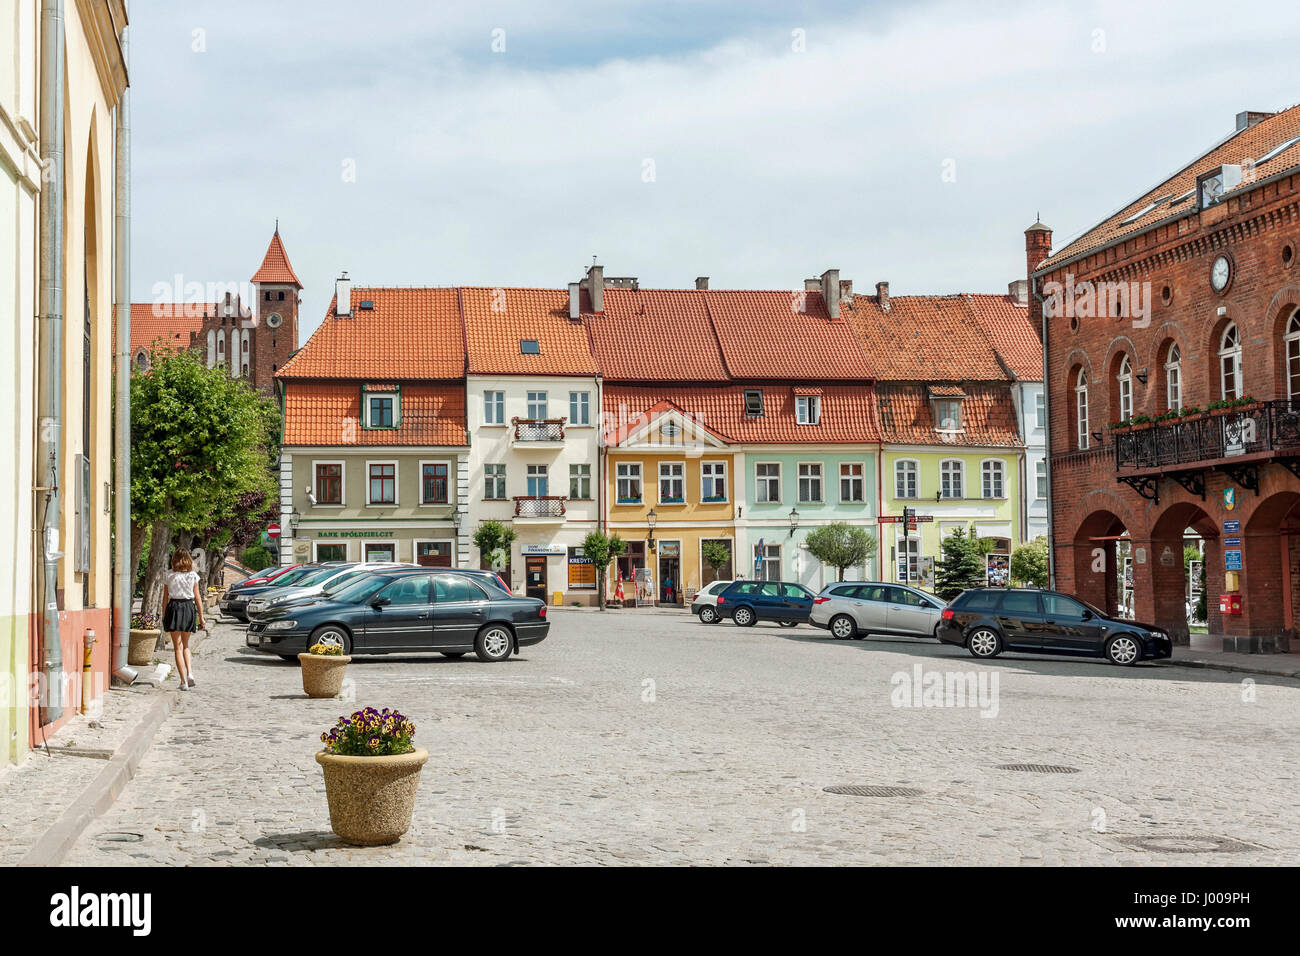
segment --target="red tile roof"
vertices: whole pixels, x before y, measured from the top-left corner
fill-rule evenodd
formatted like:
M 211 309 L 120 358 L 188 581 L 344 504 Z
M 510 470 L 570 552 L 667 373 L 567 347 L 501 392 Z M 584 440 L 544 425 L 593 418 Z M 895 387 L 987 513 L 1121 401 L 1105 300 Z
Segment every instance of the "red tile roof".
M 216 303 L 131 303 L 130 353 L 132 358 L 142 350 L 187 348 L 190 344 L 190 333 L 200 331 L 205 313 L 209 315 L 216 315 Z M 116 348 L 116 325 L 114 321 L 113 342 Z M 115 306 L 111 312 L 115 319 L 116 311 Z
M 824 385 L 821 400 L 821 417 L 819 425 L 797 425 L 795 417 L 795 395 L 790 387 L 764 387 L 764 416 L 746 417 L 744 398 L 745 385 L 656 387 L 607 384 L 604 391 L 605 440 L 615 443 L 626 436 L 629 421 L 668 403 L 686 413 L 699 424 L 730 443 L 874 443 L 881 440 L 872 387 L 865 385 Z
M 1221 165 L 1244 165 L 1254 160 L 1253 182 L 1300 166 L 1300 141 L 1263 163 L 1257 162 L 1276 147 L 1300 137 L 1300 106 L 1294 106 L 1261 121 L 1246 130 L 1235 132 L 1227 139 L 1214 146 L 1168 178 L 1057 251 L 1038 266 L 1040 270 L 1052 267 L 1073 256 L 1093 250 L 1121 237 L 1140 233 L 1159 221 L 1193 215 L 1198 211 L 1197 197 L 1186 195 L 1195 189 L 1197 175 Z M 1251 183 L 1244 183 L 1226 192 L 1227 196 L 1251 187 Z
M 853 310 L 847 312 L 851 326 L 856 332 L 879 381 L 1007 381 L 1010 376 L 999 361 L 992 343 L 981 322 L 977 320 L 970 296 L 958 294 L 947 296 L 898 296 L 889 298 L 889 310 L 883 310 L 875 296 L 855 296 Z
M 663 381 L 726 382 L 729 378 L 718 341 L 705 306 L 704 293 L 692 290 L 644 290 L 606 289 L 603 294 L 605 312 L 598 314 L 586 313 L 583 318 L 590 334 L 591 350 L 606 381 Z
M 454 288 L 353 288 L 351 292 L 352 314 L 341 318 L 335 315 L 336 302 L 332 300 L 323 324 L 276 374 L 278 379 L 308 379 L 451 380 L 463 378 L 466 369 L 464 334 L 458 306 L 458 290 Z M 373 309 L 360 309 L 361 301 L 372 300 Z
M 300 289 L 303 287 L 289 261 L 277 228 L 272 238 L 260 267 L 252 277 L 251 282 L 272 284 L 289 283 Z
M 361 429 L 361 383 L 303 382 L 286 382 L 283 444 L 287 446 L 381 446 L 396 445 L 467 446 L 465 397 L 462 385 L 412 383 L 403 386 L 401 394 L 400 425 L 395 429 Z
M 1043 378 L 1043 350 L 1039 331 L 1030 319 L 1027 305 L 1022 305 L 1013 296 L 973 294 L 968 296 L 972 304 L 976 321 L 980 324 L 1003 361 L 1019 380 L 1041 382 Z
M 587 332 L 581 321 L 569 319 L 567 290 L 504 288 L 467 288 L 460 289 L 470 374 L 596 375 L 598 368 L 590 350 Z M 521 340 L 537 340 L 539 354 L 521 354 Z
M 940 433 L 935 430 L 931 403 L 927 395 L 927 387 L 919 383 L 881 383 L 876 386 L 881 426 L 885 442 L 907 444 L 936 444 L 960 446 L 1022 446 L 1014 407 L 1009 389 L 1001 383 L 968 383 L 963 386 L 966 396 L 961 402 L 964 431 L 954 433 Z

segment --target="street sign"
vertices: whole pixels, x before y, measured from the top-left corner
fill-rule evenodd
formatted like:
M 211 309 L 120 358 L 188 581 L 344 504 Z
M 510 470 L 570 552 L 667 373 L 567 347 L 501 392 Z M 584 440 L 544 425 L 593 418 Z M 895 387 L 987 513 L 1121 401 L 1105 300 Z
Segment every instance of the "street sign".
M 1225 520 L 1223 524 L 1225 533 L 1236 533 L 1240 531 L 1240 520 Z
M 278 538 L 281 533 L 280 524 L 270 524 L 267 529 L 267 535 L 271 538 Z
M 1225 570 L 1234 571 L 1238 571 L 1242 570 L 1242 553 L 1240 549 L 1229 549 L 1224 551 L 1225 561 Z
M 914 514 L 909 516 L 909 524 L 914 526 L 918 522 L 934 522 L 934 515 L 916 515 Z M 876 521 L 881 524 L 890 524 L 901 523 L 903 520 L 902 516 L 879 516 Z
M 1224 546 L 1227 548 L 1241 548 L 1241 537 L 1226 537 L 1224 540 Z

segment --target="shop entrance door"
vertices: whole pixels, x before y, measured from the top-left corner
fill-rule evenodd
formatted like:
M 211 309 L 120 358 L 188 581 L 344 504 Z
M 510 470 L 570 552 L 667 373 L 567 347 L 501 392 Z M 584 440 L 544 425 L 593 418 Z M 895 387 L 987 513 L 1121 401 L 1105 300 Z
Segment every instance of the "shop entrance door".
M 680 556 L 680 545 L 676 542 L 662 542 L 659 562 L 659 602 L 677 604 L 681 603 Z
M 525 579 L 526 596 L 546 601 L 548 584 L 547 575 L 547 558 L 543 556 L 527 556 Z

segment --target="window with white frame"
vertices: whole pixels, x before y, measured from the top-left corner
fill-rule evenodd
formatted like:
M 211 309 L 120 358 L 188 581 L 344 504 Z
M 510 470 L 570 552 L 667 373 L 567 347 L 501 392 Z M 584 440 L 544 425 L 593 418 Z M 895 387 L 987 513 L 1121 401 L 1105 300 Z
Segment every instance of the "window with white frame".
M 1230 323 L 1221 336 L 1218 353 L 1220 366 L 1221 390 L 1221 399 L 1232 400 L 1242 396 L 1242 348 L 1239 332 L 1235 323 Z
M 781 546 L 777 544 L 767 544 L 760 545 L 754 545 L 755 578 L 759 580 L 779 581 L 782 577 L 781 570 Z
M 780 477 L 780 471 L 781 467 L 779 463 L 761 463 L 756 465 L 756 501 L 763 503 L 777 503 L 781 502 Z
M 398 419 L 397 410 L 397 393 L 375 394 L 371 393 L 366 395 L 365 410 L 365 427 L 370 429 L 395 428 Z
M 1126 421 L 1132 417 L 1132 367 L 1130 357 L 1126 354 L 1122 358 L 1117 376 L 1118 416 L 1118 421 Z
M 1291 314 L 1284 336 L 1287 382 L 1287 396 L 1293 407 L 1300 396 L 1300 308 Z
M 421 503 L 426 504 L 447 504 L 449 499 L 449 466 L 445 463 L 426 462 L 421 464 Z
M 367 503 L 373 505 L 391 505 L 397 502 L 396 484 L 397 480 L 397 464 L 393 462 L 372 462 L 367 464 L 368 482 L 368 494 Z
M 1036 427 L 1042 429 L 1046 429 L 1046 419 L 1045 394 L 1041 391 L 1036 393 L 1035 399 Z
M 798 467 L 798 499 L 800 503 L 814 503 L 823 501 L 823 467 L 821 463 L 800 463 Z
M 1045 461 L 1041 460 L 1036 462 L 1036 497 L 1039 499 L 1046 499 L 1048 490 L 1047 485 L 1047 467 Z
M 569 402 L 570 408 L 569 423 L 575 425 L 590 425 L 590 394 L 584 391 L 580 392 L 575 391 L 569 393 Z
M 940 466 L 940 487 L 941 497 L 947 499 L 959 499 L 964 497 L 964 487 L 963 464 L 961 460 L 944 460 Z
M 727 467 L 726 462 L 702 462 L 701 467 L 701 501 L 706 502 L 723 502 L 727 500 Z
M 982 463 L 981 469 L 982 475 L 982 497 L 986 499 L 999 499 L 1005 497 L 1004 480 L 1004 466 L 1001 460 L 987 460 Z
M 862 503 L 865 499 L 865 466 L 861 463 L 840 463 L 840 501 L 846 503 Z
M 570 465 L 570 486 L 569 495 L 571 499 L 580 500 L 591 500 L 591 465 L 587 463 Z
M 505 391 L 485 391 L 484 396 L 484 406 L 485 410 L 484 419 L 486 425 L 503 425 L 505 421 L 504 411 L 505 407 Z
M 313 493 L 315 498 L 314 505 L 319 506 L 340 506 L 344 504 L 343 483 L 343 462 L 315 462 Z
M 526 478 L 527 496 L 532 497 L 549 497 L 549 487 L 548 466 L 544 464 L 529 464 L 526 471 Z
M 799 425 L 818 425 L 820 420 L 820 397 L 814 395 L 804 396 L 796 396 L 796 420 Z
M 664 503 L 684 503 L 684 463 L 678 462 L 662 462 L 659 466 L 659 502 Z
M 1164 366 L 1166 390 L 1166 409 L 1181 410 L 1181 354 L 1177 344 L 1171 344 Z
M 548 400 L 546 391 L 528 391 L 527 396 L 527 418 L 531 420 L 545 420 L 548 416 Z
M 640 503 L 642 499 L 642 466 L 640 462 L 624 462 L 616 464 L 616 498 L 619 503 Z
M 895 468 L 895 498 L 919 498 L 918 481 L 918 462 L 907 460 L 896 461 Z
M 958 430 L 962 429 L 961 400 L 957 398 L 938 398 L 933 400 L 935 429 L 947 431 Z
M 1087 374 L 1085 370 L 1080 368 L 1077 374 L 1074 388 L 1076 417 L 1076 445 L 1081 450 L 1089 449 L 1089 432 L 1088 387 Z
M 490 500 L 501 500 L 506 498 L 506 464 L 497 463 L 484 465 L 484 476 L 485 480 L 484 491 L 484 498 Z

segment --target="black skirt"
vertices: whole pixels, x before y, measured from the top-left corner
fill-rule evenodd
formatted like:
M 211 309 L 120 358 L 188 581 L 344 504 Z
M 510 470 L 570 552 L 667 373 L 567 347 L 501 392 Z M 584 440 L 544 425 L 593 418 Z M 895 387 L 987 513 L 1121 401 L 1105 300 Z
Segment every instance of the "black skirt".
M 162 629 L 166 633 L 179 632 L 192 633 L 196 630 L 197 616 L 195 602 L 191 599 L 169 599 L 163 618 Z

